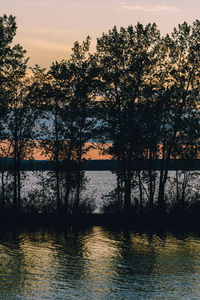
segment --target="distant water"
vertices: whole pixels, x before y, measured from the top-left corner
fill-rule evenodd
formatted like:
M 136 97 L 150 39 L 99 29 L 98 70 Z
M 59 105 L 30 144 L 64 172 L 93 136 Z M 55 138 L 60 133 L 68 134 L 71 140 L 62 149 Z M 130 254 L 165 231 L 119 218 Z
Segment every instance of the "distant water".
M 172 299 L 200 299 L 200 236 L 191 234 L 174 234 L 170 233 L 160 234 L 149 234 L 123 230 L 113 230 L 102 227 L 91 227 L 87 229 L 66 228 L 58 232 L 52 229 L 28 230 L 0 233 L 0 300 L 37 299 L 96 300 Z
M 86 184 L 86 189 L 82 196 L 86 198 L 90 201 L 94 201 L 96 207 L 95 212 L 99 212 L 101 208 L 106 195 L 108 195 L 116 186 L 116 175 L 109 171 L 86 171 L 86 177 L 88 181 Z M 41 175 L 46 178 L 46 172 L 38 172 L 39 175 L 40 173 L 39 180 L 35 173 L 30 171 L 31 172 L 26 172 L 28 176 L 25 181 L 22 189 L 22 193 L 26 194 L 28 190 L 29 191 L 33 191 L 37 189 L 41 190 L 42 186 L 38 184 L 41 179 Z M 189 192 L 194 193 L 198 190 L 198 183 L 200 179 L 200 172 L 195 172 L 195 175 L 191 173 L 187 176 Z M 166 185 L 166 190 L 168 193 L 168 198 L 172 197 L 172 200 L 176 192 L 176 187 L 174 183 L 174 180 L 176 176 L 174 171 L 169 171 L 169 175 L 171 182 L 171 184 L 169 180 Z M 134 192 L 134 197 L 138 195 L 139 190 Z M 179 185 L 183 179 L 183 178 L 179 177 Z M 52 197 L 55 198 L 55 190 L 52 194 Z M 48 198 L 50 195 L 49 190 L 48 192 Z M 147 188 L 146 184 L 143 185 Z
M 85 195 L 94 199 L 96 206 L 96 211 L 99 211 L 102 204 L 103 200 L 107 194 L 108 195 L 115 187 L 116 183 L 116 176 L 109 171 L 86 171 L 86 175 L 88 180 L 86 187 Z
M 102 204 L 103 199 L 107 194 L 113 190 L 116 184 L 116 176 L 109 171 L 86 171 L 86 177 L 88 181 L 86 185 L 86 189 L 83 194 L 83 197 L 87 198 L 92 200 L 90 201 L 94 201 L 96 209 L 94 210 L 97 212 L 99 211 Z M 37 177 L 35 172 L 30 171 L 25 173 L 28 174 L 28 175 L 26 179 L 22 188 L 22 195 L 26 195 L 28 191 L 33 191 L 38 188 L 39 189 L 43 188 L 42 187 L 41 183 L 39 186 L 39 180 L 41 180 L 41 177 Z M 47 172 L 39 172 L 37 173 L 45 177 Z

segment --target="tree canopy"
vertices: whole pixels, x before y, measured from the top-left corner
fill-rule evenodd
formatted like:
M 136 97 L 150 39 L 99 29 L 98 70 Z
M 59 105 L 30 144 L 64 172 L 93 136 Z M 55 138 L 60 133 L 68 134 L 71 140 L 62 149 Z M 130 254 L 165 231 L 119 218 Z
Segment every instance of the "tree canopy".
M 41 148 L 44 154 L 55 163 L 53 172 L 49 173 L 46 180 L 41 176 L 43 185 L 52 190 L 49 197 L 51 203 L 47 210 L 53 212 L 68 214 L 76 214 L 87 209 L 91 211 L 93 206 L 83 197 L 86 180 L 84 165 L 90 147 L 95 147 L 95 143 L 102 144 L 101 148 L 103 152 L 110 155 L 117 163 L 117 168 L 113 171 L 116 175 L 117 181 L 116 187 L 109 196 L 114 205 L 114 210 L 126 213 L 133 211 L 151 213 L 156 211 L 164 213 L 170 210 L 168 187 L 170 181 L 169 170 L 170 159 L 193 159 L 198 157 L 199 149 L 199 128 L 200 52 L 200 21 L 196 20 L 191 26 L 186 22 L 178 25 L 171 34 L 161 35 L 156 24 L 138 24 L 119 28 L 115 26 L 98 38 L 95 53 L 90 53 L 90 39 L 89 35 L 82 43 L 75 41 L 70 58 L 57 62 L 53 62 L 48 71 L 37 65 L 32 69 L 32 75 L 27 77 L 27 63 L 26 52 L 21 45 L 12 45 L 17 27 L 15 17 L 3 15 L 0 19 L 0 119 L 1 155 L 5 159 L 9 157 L 13 160 L 13 169 L 7 174 L 2 168 L 1 199 L 2 209 L 12 207 L 13 211 L 19 213 L 31 206 L 29 199 L 22 199 L 21 192 L 23 181 L 21 166 L 23 159 L 33 159 L 33 152 L 36 146 Z M 189 177 L 181 174 L 177 168 L 175 185 L 177 206 L 183 210 L 186 206 L 186 189 Z M 148 168 L 145 172 L 141 167 L 133 168 L 136 160 L 148 160 Z M 152 161 L 160 159 L 160 171 L 154 171 Z M 5 195 L 9 189 L 13 194 L 7 201 Z M 2 146 L 6 141 L 9 151 Z M 183 184 L 180 192 L 180 179 Z

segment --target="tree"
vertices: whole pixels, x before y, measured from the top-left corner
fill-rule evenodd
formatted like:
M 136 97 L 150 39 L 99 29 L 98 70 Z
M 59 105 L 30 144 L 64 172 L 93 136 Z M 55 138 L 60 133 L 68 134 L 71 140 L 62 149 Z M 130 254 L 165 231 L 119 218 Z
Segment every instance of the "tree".
M 34 88 L 35 92 L 33 94 L 37 97 L 43 99 L 43 103 L 46 121 L 46 126 L 44 123 L 43 128 L 46 138 L 43 138 L 41 144 L 46 154 L 54 162 L 55 170 L 54 174 L 57 205 L 57 211 L 60 212 L 64 209 L 65 213 L 78 213 L 80 205 L 80 196 L 85 180 L 83 168 L 86 153 L 89 149 L 86 143 L 91 137 L 91 133 L 95 121 L 91 117 L 91 113 L 93 109 L 91 84 L 93 76 L 92 57 L 88 54 L 90 42 L 89 36 L 82 45 L 75 41 L 72 56 L 67 60 L 63 60 L 59 63 L 57 62 L 53 63 L 48 73 L 45 75 L 43 70 L 37 70 L 37 74 L 41 75 L 43 79 Z M 64 197 L 60 194 L 64 186 L 65 190 Z
M 11 16 L 7 17 L 5 14 L 3 17 L 0 17 L 0 101 L 0 112 L 1 124 L 5 125 L 5 117 L 6 115 L 7 126 L 8 127 L 4 126 L 4 132 L 2 136 L 2 129 L 1 132 L 1 140 L 8 138 L 13 147 L 13 157 L 15 166 L 14 169 L 14 183 L 13 206 L 15 212 L 20 209 L 20 199 L 17 204 L 17 176 L 18 178 L 18 184 L 20 180 L 19 169 L 17 166 L 17 161 L 18 161 L 16 152 L 19 145 L 15 138 L 10 137 L 10 124 L 15 125 L 15 129 L 12 128 L 13 137 L 17 137 L 17 127 L 21 121 L 20 122 L 16 115 L 18 112 L 23 110 L 22 101 L 22 95 L 25 89 L 24 88 L 22 81 L 26 73 L 27 63 L 28 59 L 25 58 L 26 51 L 18 44 L 13 46 L 11 44 L 16 33 L 17 25 L 16 27 L 15 17 Z M 18 195 L 20 198 L 20 189 L 18 185 Z
M 65 197 L 64 202 L 66 211 L 68 212 L 79 213 L 80 205 L 80 199 L 81 191 L 84 186 L 85 177 L 83 168 L 86 154 L 89 149 L 87 142 L 92 138 L 92 131 L 95 123 L 95 119 L 92 115 L 93 109 L 93 102 L 92 83 L 94 78 L 93 57 L 88 54 L 90 43 L 90 38 L 88 37 L 82 44 L 82 45 L 77 42 L 74 43 L 73 52 L 69 60 L 62 62 L 60 66 L 53 65 L 51 70 L 53 75 L 55 78 L 63 81 L 63 85 L 65 92 L 65 96 L 63 100 L 63 111 L 62 115 L 63 129 L 63 136 L 65 141 L 63 151 L 63 158 L 65 166 Z M 71 209 L 69 203 L 69 197 L 73 187 L 75 190 L 75 197 Z
M 187 132 L 193 131 L 197 131 L 197 127 L 198 121 L 194 121 L 194 119 L 198 120 L 199 84 L 200 60 L 200 21 L 195 21 L 192 26 L 189 25 L 185 22 L 174 29 L 170 37 L 168 34 L 163 40 L 163 59 L 160 64 L 160 72 L 158 71 L 159 77 L 160 89 L 158 85 L 158 93 L 157 104 L 159 108 L 160 132 L 160 140 L 162 144 L 161 155 L 162 160 L 159 183 L 158 202 L 159 209 L 161 212 L 165 210 L 165 205 L 164 201 L 165 195 L 165 188 L 168 177 L 169 163 L 174 151 L 183 141 L 182 137 L 187 135 Z
M 30 89 L 30 93 L 32 96 L 32 100 L 34 104 L 37 108 L 39 113 L 38 114 L 37 122 L 41 130 L 40 134 L 38 136 L 38 141 L 39 145 L 42 149 L 43 153 L 47 156 L 47 158 L 55 162 L 55 172 L 51 173 L 52 177 L 52 181 L 56 180 L 56 184 L 55 188 L 56 192 L 56 204 L 57 212 L 60 213 L 62 207 L 61 203 L 60 188 L 60 160 L 62 159 L 63 137 L 62 127 L 61 116 L 62 103 L 64 95 L 61 88 L 59 81 L 56 81 L 52 75 L 44 69 L 42 69 L 37 65 L 32 69 L 33 73 L 32 82 Z
M 112 146 L 108 148 L 108 152 L 112 157 L 118 161 L 118 168 L 116 172 L 118 185 L 117 192 L 119 200 L 124 202 L 121 205 L 125 212 L 130 212 L 133 169 L 133 160 L 138 157 L 138 152 L 140 158 L 141 154 L 138 148 L 138 131 L 139 125 L 138 110 L 139 104 L 144 98 L 144 94 L 148 91 L 148 98 L 152 94 L 154 83 L 154 77 L 156 70 L 156 65 L 158 58 L 158 46 L 160 42 L 160 34 L 155 24 L 144 26 L 138 22 L 134 29 L 131 25 L 127 29 L 121 28 L 119 32 L 115 26 L 114 28 L 97 40 L 97 53 L 98 65 L 100 74 L 99 79 L 99 94 L 101 98 L 102 109 L 104 112 L 102 124 L 103 131 L 105 132 L 105 140 L 112 142 Z
M 30 105 L 29 92 L 29 86 L 26 79 L 25 81 L 18 82 L 18 85 L 11 95 L 13 96 L 10 100 L 10 108 L 7 115 L 8 131 L 9 136 L 9 140 L 11 147 L 10 155 L 13 160 L 13 205 L 14 211 L 20 214 L 21 210 L 21 163 L 22 159 L 32 158 L 33 150 L 35 146 L 35 142 L 34 129 L 36 118 L 36 113 L 33 106 Z

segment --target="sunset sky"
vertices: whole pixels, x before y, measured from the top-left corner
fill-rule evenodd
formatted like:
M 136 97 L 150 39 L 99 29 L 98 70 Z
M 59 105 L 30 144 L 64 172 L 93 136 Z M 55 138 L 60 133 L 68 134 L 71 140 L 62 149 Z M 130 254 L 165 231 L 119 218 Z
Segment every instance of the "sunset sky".
M 0 0 L 0 15 L 7 14 L 16 15 L 18 28 L 16 37 L 14 43 L 20 43 L 26 49 L 30 58 L 29 67 L 38 64 L 42 67 L 48 68 L 55 60 L 59 61 L 69 57 L 74 41 L 81 41 L 85 39 L 88 34 L 92 37 L 92 48 L 94 49 L 96 40 L 102 33 L 112 29 L 114 25 L 126 27 L 131 24 L 135 25 L 139 21 L 145 24 L 149 22 L 156 22 L 163 35 L 167 32 L 171 32 L 173 28 L 184 21 L 191 23 L 200 17 L 200 0 L 7 0 L 6 0 Z

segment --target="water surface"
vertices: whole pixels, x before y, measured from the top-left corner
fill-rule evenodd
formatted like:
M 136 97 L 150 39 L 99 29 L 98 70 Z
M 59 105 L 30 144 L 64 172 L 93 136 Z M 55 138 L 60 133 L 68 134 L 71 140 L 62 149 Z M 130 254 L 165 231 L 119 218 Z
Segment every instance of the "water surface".
M 47 229 L 11 231 L 0 234 L 0 299 L 10 300 L 27 299 L 92 299 L 96 300 L 127 299 L 200 299 L 200 236 L 192 234 L 176 234 L 170 233 L 158 234 L 140 233 L 122 229 L 116 230 L 103 227 L 90 227 L 86 229 L 80 229 L 71 227 L 61 230 Z

